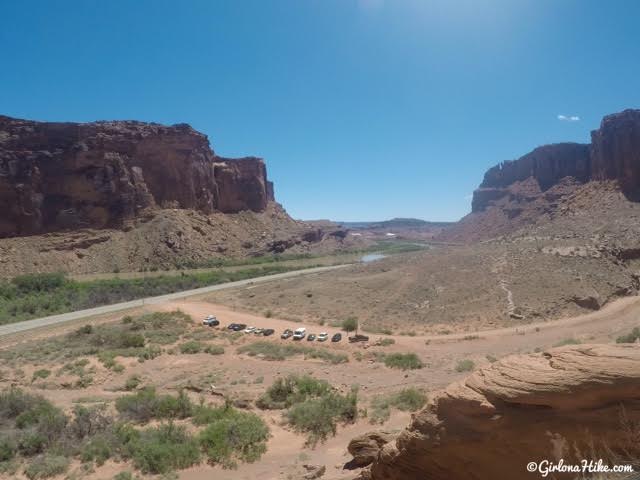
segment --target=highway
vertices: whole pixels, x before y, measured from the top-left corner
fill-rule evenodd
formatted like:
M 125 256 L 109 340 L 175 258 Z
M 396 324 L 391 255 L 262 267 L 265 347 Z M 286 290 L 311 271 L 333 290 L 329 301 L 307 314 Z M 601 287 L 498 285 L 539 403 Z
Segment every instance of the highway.
M 188 297 L 226 289 L 234 288 L 294 277 L 324 272 L 346 267 L 353 264 L 343 264 L 339 265 L 310 268 L 252 278 L 243 280 L 214 285 L 152 297 L 148 297 L 140 299 L 61 314 L 13 323 L 0 326 L 0 337 L 48 326 L 56 325 L 88 317 L 122 311 L 147 305 L 154 305 Z

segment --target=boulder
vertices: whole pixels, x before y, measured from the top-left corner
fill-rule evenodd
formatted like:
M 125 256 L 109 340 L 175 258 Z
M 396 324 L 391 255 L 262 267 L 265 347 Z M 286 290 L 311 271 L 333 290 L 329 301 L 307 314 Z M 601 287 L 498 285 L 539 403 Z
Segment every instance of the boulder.
M 382 431 L 372 431 L 356 437 L 349 442 L 348 451 L 353 457 L 352 465 L 360 467 L 367 466 L 376 460 L 382 447 L 392 441 L 394 437 L 391 433 Z
M 640 457 L 640 345 L 576 345 L 557 348 L 538 354 L 509 356 L 432 395 L 426 407 L 415 415 L 409 427 L 393 441 L 376 450 L 360 437 L 355 444 L 362 447 L 354 450 L 363 460 L 373 458 L 373 463 L 364 477 L 374 480 L 408 480 L 412 479 L 455 480 L 506 478 L 512 480 L 540 478 L 540 473 L 527 473 L 528 462 L 548 461 L 553 463 L 578 464 L 583 460 L 602 460 L 606 464 L 624 464 Z M 559 474 L 554 479 L 575 478 L 575 473 Z M 368 445 L 370 454 L 365 457 L 359 452 Z

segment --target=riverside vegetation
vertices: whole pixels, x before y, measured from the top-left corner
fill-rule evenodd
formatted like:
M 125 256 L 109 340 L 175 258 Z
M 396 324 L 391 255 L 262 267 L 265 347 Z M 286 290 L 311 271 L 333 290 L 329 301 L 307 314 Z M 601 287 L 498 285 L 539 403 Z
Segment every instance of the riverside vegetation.
M 67 278 L 64 274 L 58 273 L 34 274 L 19 276 L 12 279 L 0 281 L 0 325 L 40 317 L 159 295 L 251 278 L 297 270 L 304 267 L 290 267 L 274 264 L 232 271 L 214 271 L 140 278 L 122 279 L 118 278 L 87 281 L 78 281 Z

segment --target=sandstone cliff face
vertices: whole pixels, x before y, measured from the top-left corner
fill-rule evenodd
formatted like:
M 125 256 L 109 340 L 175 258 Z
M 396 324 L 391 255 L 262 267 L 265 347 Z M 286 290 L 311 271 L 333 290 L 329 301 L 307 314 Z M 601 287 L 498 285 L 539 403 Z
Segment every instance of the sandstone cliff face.
M 511 233 L 525 226 L 533 225 L 551 219 L 558 211 L 558 206 L 581 186 L 593 182 L 613 182 L 631 199 L 637 199 L 640 191 L 640 110 L 627 110 L 604 118 L 599 129 L 592 132 L 592 143 L 588 145 L 565 143 L 542 146 L 516 160 L 503 162 L 489 169 L 478 189 L 473 192 L 472 212 L 457 224 L 443 232 L 439 239 L 449 241 L 474 241 L 492 238 Z
M 425 409 L 415 415 L 411 424 L 397 439 L 380 447 L 370 470 L 363 473 L 361 477 L 376 480 L 398 480 L 427 479 L 431 480 L 514 479 L 540 478 L 540 473 L 528 473 L 526 467 L 529 462 L 547 460 L 556 463 L 562 458 L 566 464 L 575 464 L 584 459 L 603 459 L 607 462 L 622 464 L 640 456 L 640 347 L 636 345 L 584 345 L 556 348 L 542 354 L 508 357 L 435 394 Z M 553 478 L 575 478 L 575 474 L 560 475 Z
M 543 146 L 516 160 L 503 162 L 488 170 L 481 185 L 474 193 L 472 204 L 472 212 L 484 211 L 497 200 L 510 195 L 513 186 L 528 179 L 534 179 L 542 193 L 569 176 L 580 184 L 592 180 L 617 180 L 626 189 L 636 189 L 640 187 L 640 110 L 626 110 L 622 112 L 607 116 L 602 120 L 600 128 L 592 132 L 592 145 L 586 145 L 571 143 L 556 144 Z
M 531 178 L 536 182 L 540 191 L 545 191 L 566 177 L 572 177 L 581 182 L 588 181 L 590 174 L 589 145 L 570 143 L 563 143 L 539 147 L 517 160 L 504 162 L 488 170 L 480 187 L 474 193 L 472 204 L 472 212 L 485 210 L 491 202 L 510 194 L 510 187 L 515 184 Z
M 260 158 L 228 159 L 216 157 L 209 145 L 207 137 L 184 124 L 170 126 L 130 121 L 98 122 L 85 124 L 32 122 L 0 116 L 0 211 L 0 238 L 88 227 L 95 228 L 113 227 L 147 209 L 158 208 L 193 209 L 207 214 L 212 212 L 235 213 L 243 210 L 264 211 L 269 201 L 273 200 L 273 188 L 267 178 L 264 162 Z
M 603 120 L 599 129 L 592 133 L 591 162 L 594 179 L 614 179 L 620 181 L 623 186 L 629 188 L 640 188 L 640 110 L 626 110 L 622 112 L 607 116 Z

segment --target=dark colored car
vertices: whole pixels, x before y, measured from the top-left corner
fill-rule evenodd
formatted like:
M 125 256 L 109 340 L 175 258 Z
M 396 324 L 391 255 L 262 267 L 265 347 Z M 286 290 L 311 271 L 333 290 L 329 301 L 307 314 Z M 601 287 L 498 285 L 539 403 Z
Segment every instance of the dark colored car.
M 245 330 L 247 326 L 246 324 L 234 324 L 234 325 L 232 329 L 233 331 L 237 331 L 236 332 Z
M 307 337 L 307 341 L 314 341 L 316 339 L 316 335 L 314 334 L 309 334 Z
M 367 342 L 369 341 L 369 337 L 365 335 L 359 334 L 356 335 L 348 337 L 348 341 L 351 343 L 363 342 Z
M 342 338 L 342 337 L 341 333 L 337 333 L 333 335 L 331 339 L 332 342 L 340 342 Z
M 274 334 L 275 330 L 273 329 L 264 329 L 262 333 L 263 336 L 270 336 L 270 335 Z
M 238 324 L 234 323 L 232 323 L 228 325 L 227 329 L 230 330 L 234 330 L 235 328 Z
M 281 334 L 281 338 L 283 339 L 287 339 L 293 336 L 293 331 L 289 329 L 287 329 Z

